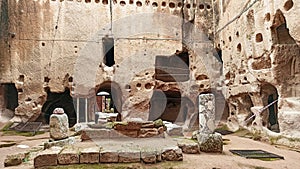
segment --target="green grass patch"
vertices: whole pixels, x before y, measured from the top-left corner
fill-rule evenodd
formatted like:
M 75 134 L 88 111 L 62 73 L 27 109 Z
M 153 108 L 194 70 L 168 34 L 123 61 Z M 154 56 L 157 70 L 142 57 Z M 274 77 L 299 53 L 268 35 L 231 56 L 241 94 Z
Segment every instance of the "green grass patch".
M 36 135 L 43 134 L 46 133 L 42 131 L 38 131 L 34 133 L 35 132 L 26 132 L 20 131 L 10 130 L 10 127 L 15 123 L 11 122 L 9 122 L 0 130 L 4 133 L 1 135 L 6 136 L 13 136 L 11 135 L 23 136 L 30 137 Z
M 86 168 L 91 169 L 169 169 L 178 168 L 178 165 L 182 164 L 182 162 L 160 162 L 162 163 L 152 164 L 133 163 L 123 164 L 125 163 L 119 164 L 87 164 L 69 165 L 53 166 L 45 167 L 40 168 L 42 169 L 88 169 Z
M 3 134 L 1 135 L 6 136 L 14 136 L 12 135 L 20 136 L 31 137 L 35 135 L 38 135 L 46 133 L 42 131 L 34 132 L 36 133 L 32 132 L 27 132 L 19 131 L 9 130 L 7 131 L 3 131 Z
M 2 132 L 7 131 L 8 131 L 10 127 L 15 123 L 11 122 L 8 122 L 1 130 Z

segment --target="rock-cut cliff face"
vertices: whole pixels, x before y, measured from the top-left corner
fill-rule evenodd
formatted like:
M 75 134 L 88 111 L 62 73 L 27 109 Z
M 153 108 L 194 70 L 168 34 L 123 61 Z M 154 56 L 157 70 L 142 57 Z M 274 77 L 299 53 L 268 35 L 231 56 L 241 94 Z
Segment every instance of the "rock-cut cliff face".
M 287 136 L 300 138 L 300 133 L 297 121 L 300 117 L 299 107 L 300 103 L 300 72 L 299 45 L 300 39 L 299 24 L 300 3 L 295 0 L 251 0 L 245 1 L 225 0 L 215 0 L 183 1 L 179 0 L 159 1 L 144 1 L 93 0 L 89 1 L 81 0 L 1 0 L 0 5 L 1 18 L 0 29 L 0 85 L 0 118 L 15 115 L 15 119 L 24 121 L 47 120 L 55 107 L 64 107 L 71 123 L 94 121 L 94 111 L 113 111 L 119 113 L 123 119 L 134 118 L 141 118 L 145 120 L 154 120 L 159 118 L 181 124 L 187 128 L 197 125 L 198 103 L 197 98 L 199 94 L 213 92 L 217 95 L 217 118 L 225 118 L 230 129 L 237 130 L 242 126 L 252 128 L 264 128 Z M 109 93 L 108 99 L 96 95 L 102 92 Z M 101 104 L 106 103 L 106 107 Z
M 1 37 L 0 41 L 1 53 L 0 88 L 2 92 L 0 96 L 3 101 L 1 107 L 1 115 L 11 105 L 18 105 L 11 108 L 15 115 L 15 120 L 31 121 L 44 119 L 46 122 L 53 110 L 57 107 L 63 107 L 71 123 L 94 121 L 94 111 L 113 111 L 121 114 L 122 119 L 139 117 L 145 120 L 154 120 L 158 118 L 182 124 L 187 128 L 196 122 L 198 111 L 197 98 L 200 93 L 209 92 L 216 87 L 220 75 L 221 65 L 213 46 L 213 5 L 210 0 L 190 1 L 172 0 L 168 1 L 128 0 L 122 1 L 114 0 L 1 0 Z M 106 92 L 110 95 L 104 99 L 96 94 Z M 106 107 L 101 105 L 101 99 L 108 103 Z M 186 121 L 187 117 L 191 118 L 187 125 Z
M 300 52 L 299 45 L 300 39 L 299 24 L 300 2 L 293 0 L 287 0 L 283 1 L 275 0 L 260 0 L 238 1 L 231 0 L 225 1 L 220 0 L 216 2 L 219 6 L 217 19 L 218 23 L 216 31 L 216 45 L 222 53 L 224 86 L 223 92 L 228 103 L 229 114 L 227 121 L 228 126 L 233 130 L 239 129 L 239 126 L 258 127 L 258 128 L 265 127 L 272 131 L 282 133 L 283 135 L 300 138 L 300 131 L 298 127 L 298 123 L 300 116 L 300 112 L 297 108 L 300 104 Z M 269 106 L 262 111 L 262 107 Z M 253 117 L 253 113 L 258 115 Z

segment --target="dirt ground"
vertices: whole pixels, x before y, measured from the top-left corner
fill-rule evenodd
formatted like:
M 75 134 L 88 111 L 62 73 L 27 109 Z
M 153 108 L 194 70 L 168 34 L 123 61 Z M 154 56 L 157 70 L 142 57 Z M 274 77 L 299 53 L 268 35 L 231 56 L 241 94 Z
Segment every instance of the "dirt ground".
M 183 161 L 181 162 L 164 162 L 153 165 L 139 164 L 130 164 L 133 166 L 127 168 L 164 168 L 175 169 L 173 168 L 182 169 L 259 169 L 263 169 L 267 168 L 274 169 L 295 169 L 300 168 L 300 155 L 298 152 L 290 150 L 286 148 L 280 148 L 274 145 L 270 145 L 265 143 L 246 138 L 236 136 L 232 135 L 227 135 L 222 137 L 225 139 L 229 139 L 228 144 L 224 145 L 224 150 L 222 154 L 203 153 L 199 154 L 184 154 Z M 49 139 L 49 133 L 38 135 L 32 137 L 16 136 L 3 136 L 3 132 L 0 132 L 0 143 L 15 142 L 17 143 L 13 146 L 0 148 L 0 168 L 4 168 L 4 160 L 7 155 L 25 151 L 35 146 L 41 145 Z M 283 156 L 285 160 L 265 161 L 254 159 L 248 159 L 238 156 L 232 154 L 228 149 L 260 149 L 264 150 Z M 20 165 L 22 166 L 10 167 L 5 167 L 6 169 L 21 168 L 33 168 L 32 160 L 31 162 Z M 18 145 L 25 145 L 30 146 L 27 148 L 19 148 Z M 91 168 L 87 166 L 83 168 Z M 109 165 L 113 168 L 113 165 Z

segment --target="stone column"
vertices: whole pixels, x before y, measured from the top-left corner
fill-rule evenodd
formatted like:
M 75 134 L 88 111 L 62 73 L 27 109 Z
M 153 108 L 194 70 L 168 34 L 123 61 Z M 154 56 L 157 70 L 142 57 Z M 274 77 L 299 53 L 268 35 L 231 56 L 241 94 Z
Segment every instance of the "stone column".
M 50 123 L 49 121 L 50 129 L 50 138 L 55 140 L 59 140 L 63 139 L 68 138 L 69 126 L 68 120 L 68 116 L 65 114 L 63 109 L 61 108 L 56 108 L 53 112 L 53 113 L 50 117 Z
M 215 128 L 215 96 L 212 94 L 202 94 L 200 95 L 199 96 L 199 132 L 197 135 L 197 139 L 199 144 L 200 150 L 200 151 L 207 152 L 219 152 L 221 153 L 223 149 L 223 142 L 221 134 L 217 133 L 214 132 Z
M 202 94 L 200 95 L 199 96 L 199 129 L 201 133 L 211 134 L 214 132 L 215 128 L 215 98 L 213 94 Z

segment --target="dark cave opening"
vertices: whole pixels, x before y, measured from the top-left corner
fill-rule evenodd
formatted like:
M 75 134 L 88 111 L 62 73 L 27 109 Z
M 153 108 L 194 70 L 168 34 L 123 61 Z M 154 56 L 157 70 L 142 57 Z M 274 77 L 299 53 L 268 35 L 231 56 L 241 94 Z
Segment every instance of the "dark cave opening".
M 69 126 L 71 127 L 76 124 L 77 120 L 77 117 L 73 102 L 73 99 L 70 94 L 70 89 L 66 88 L 64 92 L 57 93 L 55 92 L 51 92 L 50 89 L 48 89 L 47 94 L 47 99 L 45 103 L 43 104 L 42 109 L 43 114 L 44 112 L 44 117 L 47 124 L 49 124 L 50 117 L 53 112 L 54 109 L 57 108 L 63 108 L 65 113 L 68 115 Z

